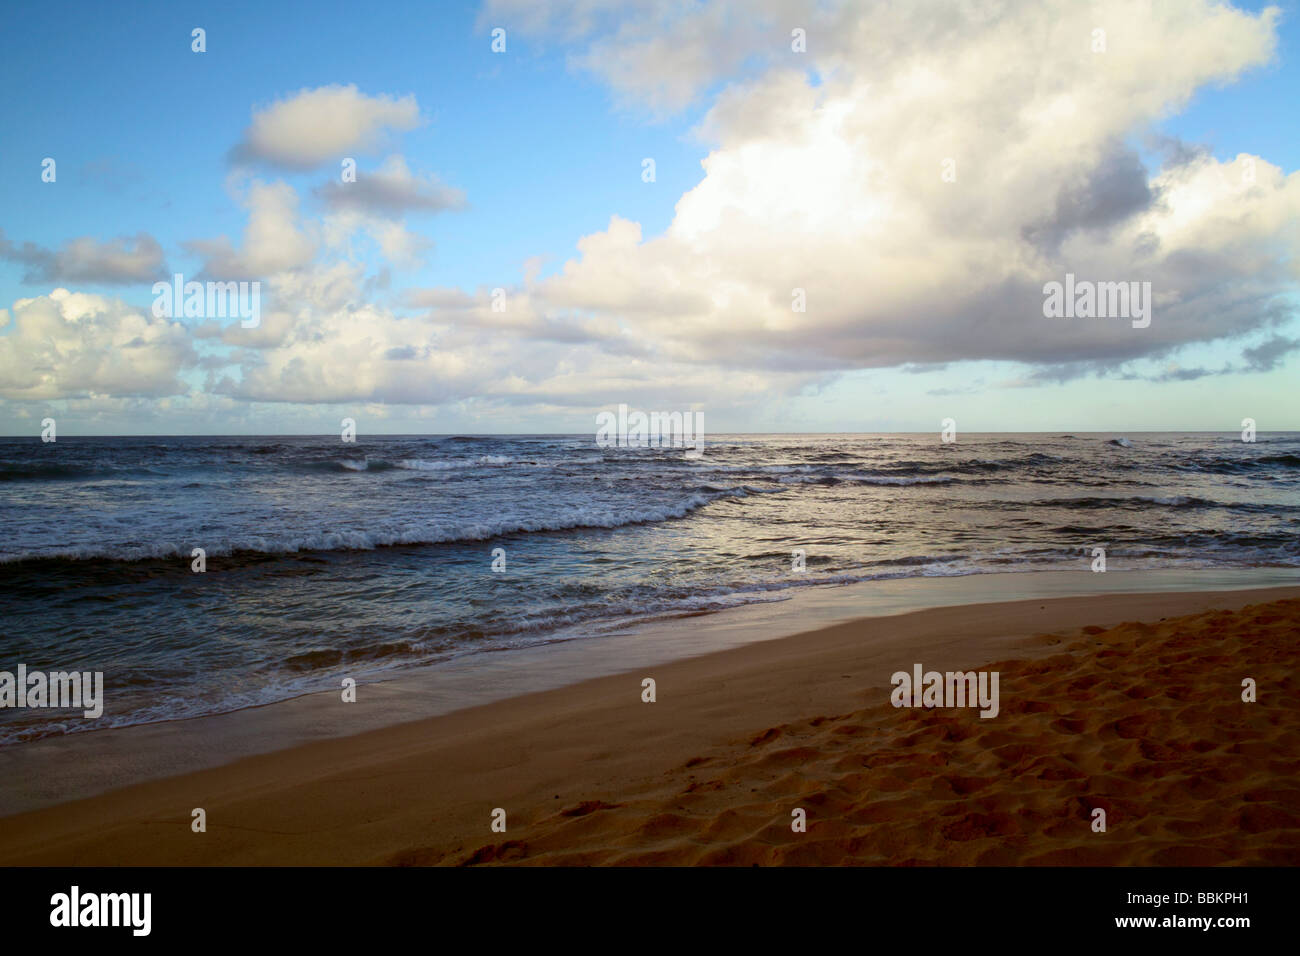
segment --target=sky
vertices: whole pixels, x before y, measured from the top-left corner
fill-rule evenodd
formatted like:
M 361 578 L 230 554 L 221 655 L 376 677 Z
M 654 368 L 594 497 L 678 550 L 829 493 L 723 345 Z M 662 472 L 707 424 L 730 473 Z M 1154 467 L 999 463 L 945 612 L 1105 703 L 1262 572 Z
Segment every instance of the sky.
M 360 433 L 583 433 L 601 409 L 700 410 L 710 432 L 932 431 L 951 416 L 964 431 L 1238 430 L 1247 416 L 1263 431 L 1299 429 L 1300 129 L 1300 12 L 1293 3 L 861 2 L 762 0 L 489 0 L 485 3 L 53 3 L 5 3 L 0 33 L 0 435 L 35 435 L 49 416 L 65 434 L 330 434 L 349 416 Z M 1045 287 L 1066 278 L 1150 288 L 1150 324 L 1122 315 L 1064 318 L 1044 315 Z M 258 321 L 160 307 L 155 282 L 258 282 Z

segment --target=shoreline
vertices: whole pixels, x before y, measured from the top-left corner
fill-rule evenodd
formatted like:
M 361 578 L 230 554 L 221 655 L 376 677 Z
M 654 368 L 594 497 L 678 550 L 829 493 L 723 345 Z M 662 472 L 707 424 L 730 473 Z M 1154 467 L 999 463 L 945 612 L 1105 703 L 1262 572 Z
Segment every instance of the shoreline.
M 332 688 L 228 712 L 74 732 L 0 748 L 0 776 L 10 783 L 0 790 L 0 818 L 113 790 L 120 786 L 218 767 L 248 757 L 397 726 L 527 694 L 566 687 L 588 680 L 772 640 L 778 640 L 834 625 L 937 608 L 1091 595 L 1181 593 L 1300 587 L 1300 569 L 1191 569 L 1112 571 L 1106 573 L 1045 571 L 888 579 L 795 590 L 787 600 L 750 604 L 642 625 L 609 634 L 562 640 L 499 651 L 471 652 L 438 663 L 397 669 L 390 677 L 357 685 L 357 703 L 341 707 L 340 691 Z
M 438 847 L 470 851 L 492 842 L 486 815 L 494 806 L 511 807 L 511 831 L 560 808 L 642 791 L 665 773 L 734 747 L 744 736 L 813 715 L 852 711 L 880 699 L 893 671 L 919 661 L 940 670 L 975 667 L 1007 656 L 1023 664 L 1056 652 L 1085 626 L 1102 628 L 1300 597 L 1300 586 L 1211 591 L 1174 590 L 970 603 L 839 620 L 847 595 L 831 595 L 798 619 L 814 625 L 774 637 L 755 620 L 728 619 L 709 635 L 714 651 L 659 661 L 625 662 L 619 673 L 582 678 L 559 659 L 550 663 L 571 681 L 340 736 L 318 725 L 315 736 L 283 748 L 224 759 L 217 717 L 69 735 L 0 762 L 7 781 L 30 781 L 23 795 L 47 797 L 0 819 L 0 863 L 162 864 L 445 862 Z M 284 715 L 272 705 L 226 716 L 267 729 Z M 126 785 L 80 795 L 60 783 L 112 780 Z M 359 687 L 375 707 L 402 689 L 378 684 Z M 208 834 L 189 833 L 189 809 L 202 806 L 209 816 Z M 653 707 L 640 701 L 642 675 L 656 678 L 659 696 Z M 91 748 L 79 741 L 111 734 L 131 739 Z M 188 749 L 200 769 L 188 769 L 174 758 L 178 746 Z M 320 695 L 312 695 L 303 716 L 322 716 Z M 131 777 L 121 775 L 121 754 L 135 754 Z M 542 651 L 615 639 L 536 648 Z M 1112 579 L 1105 586 L 1119 592 L 1124 582 Z M 893 599 L 903 603 L 918 596 L 899 593 Z M 733 645 L 718 649 L 730 629 Z M 1052 587 L 1081 587 L 1061 580 Z

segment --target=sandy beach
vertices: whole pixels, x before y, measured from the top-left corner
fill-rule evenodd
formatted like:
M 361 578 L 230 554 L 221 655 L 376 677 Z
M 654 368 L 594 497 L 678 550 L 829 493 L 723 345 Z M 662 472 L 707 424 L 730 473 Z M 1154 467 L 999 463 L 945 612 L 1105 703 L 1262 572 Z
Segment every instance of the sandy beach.
M 818 924 L 804 909 L 866 911 L 869 940 L 1055 940 L 1287 926 L 1285 872 L 1300 863 L 1300 68 L 1300 19 L 1279 3 L 954 0 L 390 1 L 355 11 L 273 0 L 176 3 L 7 2 L 0 231 L 0 875 L 4 939 L 194 939 L 337 944 L 353 926 L 379 946 L 450 911 L 461 926 L 528 926 L 527 903 L 595 934 L 663 924 L 662 893 L 487 894 L 416 867 L 845 867 L 844 904 L 821 889 L 733 923 L 769 938 L 772 923 Z
M 319 740 L 203 770 L 155 779 L 0 819 L 0 863 L 8 865 L 274 865 L 655 864 L 1102 865 L 1295 864 L 1300 858 L 1300 716 L 1295 709 L 1300 587 L 1207 593 L 1113 594 L 944 607 L 852 621 L 334 739 Z M 890 702 L 892 674 L 918 665 L 938 671 L 978 669 L 1000 673 L 999 713 L 986 719 L 974 708 L 895 708 Z M 207 832 L 191 831 L 192 809 L 206 810 Z M 1245 678 L 1255 681 L 1256 702 L 1242 701 Z M 655 702 L 642 701 L 644 679 L 655 680 Z M 505 810 L 505 833 L 491 829 L 496 809 Z M 806 814 L 806 832 L 792 830 L 792 812 Z M 1106 832 L 1094 831 L 1095 810 L 1106 811 Z

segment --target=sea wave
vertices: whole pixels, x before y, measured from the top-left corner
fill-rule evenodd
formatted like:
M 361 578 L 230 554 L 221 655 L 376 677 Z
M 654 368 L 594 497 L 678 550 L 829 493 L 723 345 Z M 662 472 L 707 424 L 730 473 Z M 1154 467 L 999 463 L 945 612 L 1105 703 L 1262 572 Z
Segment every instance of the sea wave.
M 1255 513 L 1271 513 L 1295 509 L 1291 506 L 1246 502 L 1222 501 L 1187 495 L 1169 495 L 1165 496 L 1093 496 L 1035 499 L 1028 502 L 1010 501 L 996 502 L 1000 507 L 1022 507 L 1027 504 L 1036 507 L 1055 507 L 1069 509 L 1147 508 L 1152 505 L 1178 509 L 1223 509 Z
M 463 522 L 454 524 L 412 527 L 402 522 L 386 529 L 359 529 L 273 536 L 246 535 L 210 543 L 205 549 L 207 557 L 368 550 L 389 546 L 441 544 L 487 540 L 517 534 L 559 532 L 590 528 L 612 529 L 680 519 L 718 500 L 743 498 L 763 490 L 741 486 L 694 493 L 681 500 L 655 507 L 602 507 L 591 503 L 555 509 L 551 515 L 537 517 Z M 177 543 L 157 541 L 138 545 L 88 545 L 71 549 L 42 552 L 0 553 L 0 565 L 42 561 L 79 561 L 96 560 L 135 561 L 190 557 L 193 542 Z

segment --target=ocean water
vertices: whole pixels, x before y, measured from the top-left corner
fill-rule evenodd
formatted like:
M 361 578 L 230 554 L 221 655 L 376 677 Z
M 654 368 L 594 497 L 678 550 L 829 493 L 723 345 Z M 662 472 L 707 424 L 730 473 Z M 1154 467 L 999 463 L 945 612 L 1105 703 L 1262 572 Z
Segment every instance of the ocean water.
M 0 708 L 0 745 L 56 734 L 227 711 L 338 687 L 343 676 L 363 682 L 458 655 L 594 637 L 651 620 L 702 614 L 746 603 L 786 600 L 799 588 L 903 577 L 1088 569 L 1094 547 L 1105 547 L 1108 569 L 1300 567 L 1300 434 L 1263 434 L 1249 445 L 1234 434 L 1138 434 L 1130 435 L 962 434 L 956 444 L 942 444 L 937 435 L 722 435 L 710 437 L 701 461 L 673 449 L 597 447 L 593 436 L 462 437 L 245 437 L 0 439 L 0 669 L 104 671 L 106 710 L 98 721 L 54 710 Z M 190 570 L 194 547 L 208 555 L 205 574 Z M 806 551 L 806 571 L 792 570 L 794 550 Z M 493 571 L 493 550 L 504 551 L 505 570 Z

